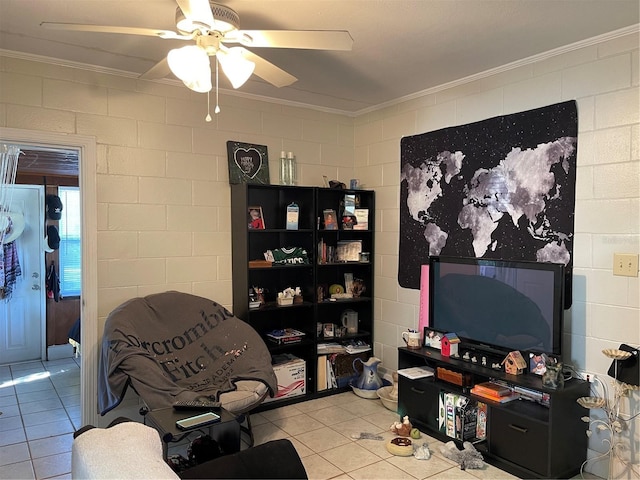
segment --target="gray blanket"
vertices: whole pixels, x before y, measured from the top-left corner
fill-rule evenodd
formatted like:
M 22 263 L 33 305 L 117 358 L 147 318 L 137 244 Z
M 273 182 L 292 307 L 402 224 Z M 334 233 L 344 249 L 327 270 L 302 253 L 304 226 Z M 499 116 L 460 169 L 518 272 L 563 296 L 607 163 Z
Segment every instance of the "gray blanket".
M 106 320 L 100 362 L 98 384 L 98 406 L 102 416 L 120 403 L 130 384 L 151 409 L 171 406 L 176 400 L 190 400 L 204 396 L 217 400 L 220 394 L 235 389 L 234 381 L 243 380 L 257 380 L 266 384 L 272 398 L 277 390 L 277 380 L 272 367 L 270 353 L 258 333 L 249 325 L 212 300 L 179 292 L 165 292 L 127 301 L 112 312 Z

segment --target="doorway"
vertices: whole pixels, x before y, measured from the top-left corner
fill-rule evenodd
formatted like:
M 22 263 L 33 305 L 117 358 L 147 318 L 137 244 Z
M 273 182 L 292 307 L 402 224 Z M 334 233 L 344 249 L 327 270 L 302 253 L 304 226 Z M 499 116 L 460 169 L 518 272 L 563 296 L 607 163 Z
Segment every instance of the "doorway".
M 83 424 L 98 425 L 97 401 L 98 337 L 97 272 L 97 226 L 96 173 L 97 154 L 95 138 L 86 136 L 0 127 L 0 142 L 27 146 L 31 148 L 70 150 L 77 150 L 79 157 L 79 183 L 81 194 L 82 254 L 81 268 L 82 274 L 81 319 L 82 326 L 81 335 L 81 404 Z
M 41 253 L 45 259 L 46 279 L 45 308 L 46 322 L 46 360 L 53 360 L 69 357 L 73 354 L 74 347 L 69 342 L 69 333 L 79 322 L 80 314 L 81 246 L 80 225 L 79 152 L 75 149 L 46 148 L 21 145 L 16 145 L 20 150 L 19 160 L 15 182 L 18 185 L 39 185 L 44 188 L 45 200 L 45 215 L 41 217 L 47 241 Z

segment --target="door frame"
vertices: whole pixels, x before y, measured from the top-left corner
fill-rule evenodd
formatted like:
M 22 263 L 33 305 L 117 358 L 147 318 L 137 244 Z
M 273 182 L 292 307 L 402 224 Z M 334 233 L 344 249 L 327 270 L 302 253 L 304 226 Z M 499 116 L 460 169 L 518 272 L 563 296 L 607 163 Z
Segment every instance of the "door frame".
M 79 150 L 79 181 L 81 197 L 82 251 L 81 340 L 81 402 L 82 424 L 98 425 L 97 399 L 98 355 L 99 347 L 98 343 L 97 254 L 97 204 L 96 189 L 97 175 L 96 171 L 97 157 L 96 137 L 71 134 L 0 127 L 0 140 L 4 142 L 41 147 Z

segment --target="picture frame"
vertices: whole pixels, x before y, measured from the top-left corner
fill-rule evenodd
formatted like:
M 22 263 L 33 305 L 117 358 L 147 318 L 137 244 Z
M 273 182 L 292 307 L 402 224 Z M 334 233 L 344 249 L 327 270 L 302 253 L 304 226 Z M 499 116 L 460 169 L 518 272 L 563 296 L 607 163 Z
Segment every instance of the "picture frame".
M 441 341 L 444 336 L 444 333 L 428 327 L 424 327 L 423 336 L 423 342 L 424 346 L 440 350 L 441 348 Z
M 334 338 L 335 330 L 336 325 L 332 323 L 324 323 L 323 326 L 323 337 L 326 338 Z
M 261 206 L 249 206 L 247 210 L 247 214 L 248 230 L 265 230 L 266 226 L 264 218 L 263 211 Z
M 528 368 L 530 374 L 539 375 L 543 375 L 546 371 L 548 365 L 552 365 L 556 364 L 560 361 L 556 356 L 549 354 L 537 351 L 528 351 Z
M 362 251 L 362 240 L 341 240 L 337 242 L 336 251 L 336 262 L 359 262 L 360 254 Z
M 369 208 L 356 208 L 354 211 L 354 219 L 355 217 L 353 229 L 356 230 L 369 230 L 368 216 L 369 217 Z
M 344 215 L 355 215 L 355 211 L 357 203 L 356 202 L 356 195 L 354 194 L 345 194 L 344 199 Z
M 234 141 L 227 141 L 228 166 L 229 170 L 229 184 L 235 184 L 248 183 L 270 185 L 268 161 L 268 153 L 267 146 Z
M 336 212 L 334 209 L 323 209 L 324 227 L 325 230 L 338 230 L 338 225 L 337 221 Z

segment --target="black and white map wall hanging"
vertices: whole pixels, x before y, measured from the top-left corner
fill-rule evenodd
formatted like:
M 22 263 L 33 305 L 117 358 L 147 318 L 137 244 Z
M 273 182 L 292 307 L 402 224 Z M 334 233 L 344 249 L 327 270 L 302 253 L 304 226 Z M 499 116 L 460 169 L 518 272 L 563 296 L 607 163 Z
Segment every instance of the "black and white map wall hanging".
M 227 147 L 229 171 L 229 183 L 234 184 L 245 183 L 270 184 L 268 164 L 268 159 L 267 146 L 261 145 L 257 145 L 234 141 L 227 141 Z
M 577 106 L 574 100 L 541 108 L 403 138 L 401 142 L 400 240 L 398 281 L 401 287 L 419 289 L 421 264 L 426 264 L 430 255 L 544 261 L 566 264 L 570 280 L 573 254 L 577 136 Z M 566 296 L 570 305 L 571 291 L 569 282 Z

